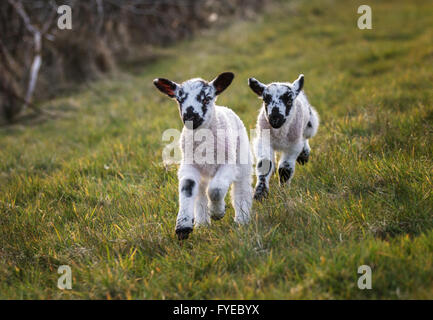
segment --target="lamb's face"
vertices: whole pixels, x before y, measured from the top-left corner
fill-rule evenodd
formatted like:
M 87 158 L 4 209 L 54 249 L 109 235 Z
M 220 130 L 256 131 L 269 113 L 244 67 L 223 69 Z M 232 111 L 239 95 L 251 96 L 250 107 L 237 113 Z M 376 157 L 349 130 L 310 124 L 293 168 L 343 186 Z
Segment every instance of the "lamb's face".
M 294 99 L 294 94 L 292 90 L 289 86 L 276 83 L 274 83 L 267 86 L 264 91 L 262 96 L 264 104 L 264 108 L 266 117 L 270 125 L 274 128 L 280 128 L 286 121 L 290 113 Z
M 199 128 L 200 126 L 209 122 L 215 102 L 216 96 L 214 87 L 210 85 L 202 79 L 193 79 L 185 82 L 180 85 L 176 95 L 176 99 L 178 103 L 181 117 L 184 124 L 191 121 L 194 129 Z
M 292 107 L 297 96 L 302 89 L 304 78 L 301 74 L 298 79 L 293 84 L 285 83 L 273 83 L 266 85 L 253 78 L 249 78 L 249 85 L 253 91 L 263 99 L 263 106 L 267 120 L 272 127 L 278 129 L 290 118 Z
M 205 126 L 211 121 L 217 95 L 226 89 L 230 84 L 234 77 L 234 73 L 227 72 L 219 75 L 219 76 L 209 83 L 202 79 L 197 78 L 186 81 L 181 84 L 176 83 L 166 79 L 160 78 L 154 80 L 154 83 L 157 88 L 168 96 L 177 100 L 182 121 L 186 124 L 192 123 L 192 129 L 196 129 L 200 127 Z

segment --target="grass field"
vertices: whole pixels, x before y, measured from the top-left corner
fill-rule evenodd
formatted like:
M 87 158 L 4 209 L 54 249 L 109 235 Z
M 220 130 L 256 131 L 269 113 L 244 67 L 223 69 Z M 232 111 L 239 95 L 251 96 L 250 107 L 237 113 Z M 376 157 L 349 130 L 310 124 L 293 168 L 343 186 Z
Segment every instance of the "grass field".
M 180 299 L 376 299 L 433 298 L 433 20 L 433 1 L 369 1 L 373 11 L 373 30 L 359 30 L 357 9 L 364 1 L 293 1 L 277 5 L 252 21 L 241 21 L 215 29 L 172 47 L 157 50 L 158 59 L 150 65 L 135 66 L 133 71 L 120 73 L 40 105 L 60 116 L 40 123 L 21 123 L 0 128 L 0 299 L 81 299 L 85 298 Z M 271 194 L 266 202 L 254 204 L 255 215 L 251 225 L 239 228 L 234 224 L 231 205 L 225 218 L 208 228 L 196 229 L 188 241 L 178 242 L 174 232 L 178 203 L 176 167 L 165 168 L 162 164 L 162 132 L 169 128 L 182 128 L 176 104 L 155 90 L 151 80 L 160 76 L 179 81 L 198 76 L 209 80 L 222 71 L 234 71 L 235 81 L 217 101 L 234 109 L 249 129 L 254 128 L 260 102 L 247 86 L 247 78 L 253 76 L 263 82 L 292 81 L 301 73 L 305 73 L 305 91 L 321 116 L 321 125 L 317 136 L 311 140 L 312 155 L 307 166 L 299 166 L 290 187 L 279 187 L 276 177 L 271 180 Z M 72 269 L 72 290 L 58 290 L 58 265 L 69 265 Z M 372 290 L 359 290 L 357 268 L 365 264 L 372 267 Z

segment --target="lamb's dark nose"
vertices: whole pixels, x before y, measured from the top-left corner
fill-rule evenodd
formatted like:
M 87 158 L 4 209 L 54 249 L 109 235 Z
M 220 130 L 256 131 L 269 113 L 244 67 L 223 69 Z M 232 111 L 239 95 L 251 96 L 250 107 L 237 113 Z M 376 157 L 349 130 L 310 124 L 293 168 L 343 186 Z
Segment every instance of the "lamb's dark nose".
M 274 128 L 279 128 L 283 125 L 285 121 L 285 117 L 279 112 L 278 108 L 274 108 L 273 107 L 272 112 L 269 116 L 269 121 L 270 125 Z
M 186 108 L 186 112 L 183 115 L 183 121 L 186 125 L 186 122 L 192 122 L 193 126 L 193 129 L 195 129 L 199 127 L 203 122 L 203 120 L 198 113 L 194 112 L 194 108 L 191 106 L 190 106 Z

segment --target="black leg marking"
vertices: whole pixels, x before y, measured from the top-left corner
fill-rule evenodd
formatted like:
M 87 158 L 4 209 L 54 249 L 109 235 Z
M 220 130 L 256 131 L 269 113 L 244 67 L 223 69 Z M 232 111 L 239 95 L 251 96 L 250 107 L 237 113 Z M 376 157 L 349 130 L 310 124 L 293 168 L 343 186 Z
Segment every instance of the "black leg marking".
M 302 165 L 303 165 L 309 161 L 309 157 L 310 155 L 309 151 L 308 151 L 305 149 L 303 149 L 301 153 L 299 155 L 297 159 L 297 162 Z
M 286 165 L 288 164 L 284 165 L 278 169 L 280 179 L 280 183 L 282 184 L 288 181 L 291 177 L 293 173 L 293 169 L 288 165 Z
M 272 161 L 265 159 L 258 161 L 257 167 L 257 171 L 259 174 L 258 179 L 259 181 L 255 189 L 254 198 L 254 199 L 258 201 L 262 201 L 263 199 L 267 198 L 269 191 L 267 187 L 266 186 L 266 177 L 271 173 L 272 167 Z
M 261 160 L 260 160 L 257 165 L 257 170 L 259 174 L 259 177 L 263 176 L 265 177 L 271 172 L 272 166 L 272 161 L 265 159 Z
M 176 228 L 175 232 L 179 240 L 184 240 L 188 238 L 190 233 L 193 231 L 193 228 L 189 227 L 182 227 L 180 228 Z
M 256 186 L 254 196 L 254 200 L 261 201 L 266 198 L 267 198 L 269 191 L 267 187 L 266 186 L 265 182 L 262 181 Z
M 181 192 L 185 194 L 186 197 L 191 197 L 192 195 L 192 191 L 195 185 L 195 183 L 194 181 L 190 179 L 187 179 L 182 183 Z
M 209 196 L 210 200 L 214 202 L 219 201 L 222 199 L 223 195 L 222 190 L 219 188 L 214 188 L 210 190 L 209 191 Z
M 259 181 L 255 189 L 254 198 L 254 199 L 258 201 L 262 201 L 263 199 L 267 198 L 269 191 L 266 185 L 266 176 L 264 175 L 262 175 L 258 177 L 258 179 Z

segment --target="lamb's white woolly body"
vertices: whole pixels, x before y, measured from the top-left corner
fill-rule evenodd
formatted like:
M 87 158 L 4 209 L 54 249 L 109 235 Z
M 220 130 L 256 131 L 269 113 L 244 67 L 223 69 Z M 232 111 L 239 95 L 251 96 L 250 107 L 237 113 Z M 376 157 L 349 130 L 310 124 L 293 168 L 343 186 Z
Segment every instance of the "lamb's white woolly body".
M 222 165 L 231 164 L 252 164 L 252 156 L 249 148 L 247 132 L 244 125 L 239 117 L 229 108 L 215 105 L 213 112 L 210 113 L 210 118 L 207 126 L 204 125 L 192 132 L 189 128 L 184 127 L 181 136 L 181 147 L 183 163 L 186 158 L 186 142 L 187 138 L 191 138 L 193 133 L 197 137 L 203 130 L 203 135 L 209 132 L 212 136 L 214 141 L 213 148 L 213 163 L 198 163 L 193 159 L 189 160 L 195 168 L 197 168 L 204 177 L 213 177 L 217 171 Z M 203 146 L 203 142 L 200 138 L 201 134 L 198 139 L 196 137 L 192 143 L 192 154 L 195 155 L 202 150 L 199 149 Z M 240 154 L 241 146 L 246 153 Z M 218 153 L 223 155 L 218 158 Z
M 257 122 L 257 136 L 254 142 L 254 150 L 257 163 L 256 169 L 258 178 L 255 190 L 255 198 L 259 200 L 267 195 L 269 188 L 269 181 L 272 174 L 275 170 L 275 152 L 281 152 L 281 157 L 278 167 L 280 178 L 280 183 L 290 181 L 294 174 L 296 161 L 303 164 L 309 160 L 310 148 L 308 140 L 315 135 L 318 129 L 319 121 L 318 115 L 316 111 L 310 104 L 305 94 L 302 90 L 303 82 L 303 74 L 293 83 L 272 83 L 266 86 L 253 78 L 250 79 L 250 87 L 260 96 L 266 97 L 267 102 L 264 102 L 259 114 Z M 274 127 L 270 123 L 270 115 L 277 119 L 274 123 Z
M 180 207 L 176 229 L 181 230 L 192 228 L 193 224 L 197 226 L 210 224 L 210 218 L 221 219 L 225 213 L 225 203 L 224 198 L 229 188 L 233 183 L 231 195 L 232 203 L 235 210 L 235 221 L 242 224 L 249 221 L 252 201 L 252 159 L 247 132 L 240 118 L 231 110 L 225 107 L 215 106 L 208 125 L 195 130 L 194 134 L 203 129 L 208 129 L 214 137 L 214 156 L 213 163 L 197 163 L 194 159 L 187 165 L 185 155 L 188 135 L 188 128 L 184 127 L 181 137 L 181 147 L 183 156 L 178 173 L 180 190 Z M 192 196 L 196 196 L 194 207 L 183 204 L 190 202 L 187 195 L 182 189 L 186 182 L 192 180 L 197 187 L 197 193 L 192 192 Z M 203 142 L 192 142 L 192 152 L 195 156 Z M 221 152 L 224 149 L 223 164 L 217 156 L 217 151 Z
M 180 239 L 185 239 L 195 226 L 210 225 L 210 218 L 217 220 L 222 218 L 225 213 L 225 196 L 231 184 L 231 198 L 235 213 L 235 222 L 242 224 L 248 222 L 250 218 L 250 210 L 252 203 L 252 157 L 247 132 L 241 120 L 231 109 L 215 105 L 216 96 L 224 90 L 231 82 L 233 78 L 233 73 L 223 73 L 210 83 L 200 79 L 193 79 L 185 82 L 180 85 L 165 79 L 156 79 L 154 82 L 158 89 L 172 97 L 177 99 L 179 104 L 181 117 L 185 124 L 181 136 L 182 159 L 178 173 L 179 183 L 179 211 L 176 224 L 176 233 Z M 211 147 L 214 155 L 203 162 L 197 160 L 196 156 L 201 154 L 203 144 L 210 146 L 204 142 L 213 140 Z

